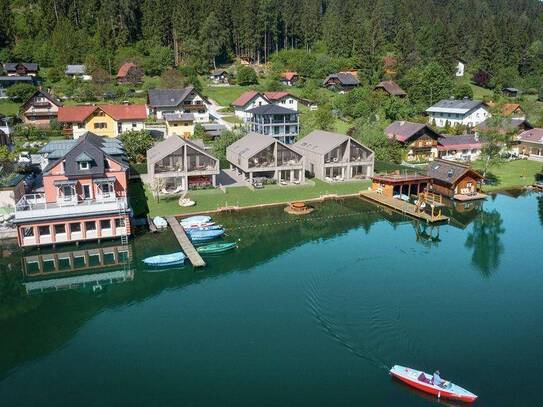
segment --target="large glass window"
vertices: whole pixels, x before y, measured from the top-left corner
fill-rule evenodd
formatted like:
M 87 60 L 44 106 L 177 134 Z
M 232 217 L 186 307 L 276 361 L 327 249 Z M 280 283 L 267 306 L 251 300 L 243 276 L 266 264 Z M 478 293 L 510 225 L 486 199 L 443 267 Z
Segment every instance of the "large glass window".
M 85 223 L 85 227 L 87 231 L 92 231 L 96 230 L 96 222 L 94 221 L 86 221 Z
M 102 220 L 100 221 L 100 225 L 101 229 L 110 229 L 111 227 L 111 220 L 107 219 L 106 220 Z
M 277 150 L 277 166 L 292 165 L 300 163 L 301 156 L 295 152 L 279 144 L 278 143 Z
M 56 224 L 55 226 L 54 224 L 55 234 L 62 234 L 66 233 L 66 229 L 65 224 Z
M 38 231 L 39 229 L 39 235 L 42 236 L 46 236 L 50 235 L 50 226 L 48 225 L 46 226 L 39 226 Z
M 198 171 L 211 170 L 215 168 L 216 160 L 211 158 L 204 154 L 189 147 L 187 147 L 187 151 L 188 171 Z
M 335 148 L 327 154 L 325 156 L 325 163 L 336 162 L 341 162 L 343 159 L 347 146 L 347 141 L 346 141 L 339 146 Z
M 185 147 L 182 147 L 177 150 L 171 154 L 159 161 L 155 165 L 155 172 L 159 173 L 164 172 L 184 171 L 183 158 L 184 153 L 183 148 Z
M 70 229 L 71 233 L 74 233 L 81 232 L 81 224 L 79 223 L 70 223 Z

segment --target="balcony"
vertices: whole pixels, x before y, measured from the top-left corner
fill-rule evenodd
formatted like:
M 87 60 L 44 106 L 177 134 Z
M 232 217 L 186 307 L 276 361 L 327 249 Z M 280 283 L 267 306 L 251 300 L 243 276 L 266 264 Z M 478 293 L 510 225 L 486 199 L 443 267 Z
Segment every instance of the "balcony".
M 59 218 L 90 215 L 90 214 L 107 213 L 123 211 L 128 209 L 127 199 L 124 197 L 118 198 L 111 195 L 105 195 L 97 197 L 97 199 L 79 200 L 77 196 L 66 198 L 58 198 L 57 202 L 46 202 L 45 197 L 41 194 L 27 194 L 20 199 L 15 208 L 15 221 L 20 221 L 49 218 Z

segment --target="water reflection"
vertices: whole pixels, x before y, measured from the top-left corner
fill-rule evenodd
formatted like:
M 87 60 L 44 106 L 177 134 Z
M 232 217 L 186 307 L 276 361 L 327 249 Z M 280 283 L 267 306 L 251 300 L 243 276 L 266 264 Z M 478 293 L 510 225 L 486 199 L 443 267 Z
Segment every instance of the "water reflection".
M 540 221 L 543 227 L 543 196 L 539 196 L 538 199 L 538 212 Z

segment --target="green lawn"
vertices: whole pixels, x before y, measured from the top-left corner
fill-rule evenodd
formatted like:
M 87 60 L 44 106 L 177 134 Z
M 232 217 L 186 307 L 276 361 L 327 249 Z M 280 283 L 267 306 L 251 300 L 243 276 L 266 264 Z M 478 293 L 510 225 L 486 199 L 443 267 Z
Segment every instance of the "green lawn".
M 349 122 L 336 118 L 334 123 L 335 129 L 336 132 L 344 134 L 347 134 L 348 130 L 352 128 L 353 124 Z
M 242 119 L 236 116 L 224 116 L 223 119 L 228 122 L 231 123 L 235 124 L 239 124 L 243 123 Z
M 491 179 L 495 179 L 495 184 L 483 186 L 483 190 L 487 192 L 521 187 L 534 184 L 537 180 L 537 178 L 543 176 L 543 163 L 529 160 L 515 160 L 496 167 L 491 168 L 487 173 L 487 177 Z M 481 162 L 477 162 L 473 165 L 477 169 L 481 169 Z
M 174 197 L 162 199 L 158 204 L 146 186 L 144 193 L 141 184 L 131 183 L 130 188 L 131 203 L 136 213 L 140 215 L 148 208 L 150 216 L 162 216 L 213 210 L 226 206 L 248 206 L 261 204 L 278 203 L 297 200 L 304 200 L 318 197 L 325 194 L 352 194 L 367 189 L 370 184 L 370 181 L 357 181 L 329 184 L 314 178 L 314 185 L 302 186 L 284 186 L 270 185 L 261 190 L 252 190 L 247 187 L 237 187 L 227 188 L 225 193 L 218 189 L 213 189 L 189 192 L 188 196 L 197 202 L 196 206 L 189 208 L 181 208 L 178 204 L 178 198 Z
M 0 114 L 7 116 L 13 116 L 18 114 L 20 106 L 20 104 L 14 102 L 9 100 L 0 100 Z
M 244 86 L 233 85 L 229 86 L 209 86 L 204 86 L 203 91 L 204 95 L 212 99 L 217 103 L 222 106 L 228 106 L 235 100 L 243 93 L 247 91 L 253 90 L 253 88 Z

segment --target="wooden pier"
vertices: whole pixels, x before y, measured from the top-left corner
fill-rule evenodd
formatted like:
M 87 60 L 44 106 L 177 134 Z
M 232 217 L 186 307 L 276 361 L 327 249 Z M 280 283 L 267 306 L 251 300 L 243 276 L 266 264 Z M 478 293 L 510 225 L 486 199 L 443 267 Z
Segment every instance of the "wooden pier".
M 172 216 L 168 216 L 166 219 L 178 241 L 185 254 L 189 259 L 194 267 L 204 267 L 206 264 L 188 237 L 185 231 L 176 218 Z
M 433 212 L 432 214 L 427 213 L 418 209 L 417 206 L 408 202 L 390 197 L 384 195 L 373 191 L 364 191 L 360 193 L 360 197 L 361 197 L 373 202 L 387 207 L 393 209 L 398 212 L 413 218 L 426 221 L 428 223 L 449 222 L 449 217 L 442 215 L 440 209 L 437 214 Z

